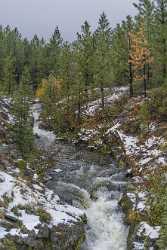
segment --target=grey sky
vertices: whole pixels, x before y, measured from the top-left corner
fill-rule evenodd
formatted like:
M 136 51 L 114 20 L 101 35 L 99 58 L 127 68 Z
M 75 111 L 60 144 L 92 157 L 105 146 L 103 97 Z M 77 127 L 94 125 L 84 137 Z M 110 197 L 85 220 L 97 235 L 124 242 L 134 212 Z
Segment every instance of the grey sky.
M 80 31 L 80 27 L 82 23 L 87 19 L 94 28 L 98 20 L 99 15 L 104 11 L 107 15 L 111 23 L 111 26 L 114 27 L 116 23 L 120 22 L 122 20 L 129 14 L 133 15 L 136 12 L 132 4 L 135 0 L 0 0 L 0 24 L 5 25 L 9 24 L 9 25 L 18 27 L 20 32 L 26 37 L 31 38 L 35 33 L 46 38 L 50 36 L 54 29 L 57 24 L 66 40 L 70 40 L 74 39 L 77 31 Z

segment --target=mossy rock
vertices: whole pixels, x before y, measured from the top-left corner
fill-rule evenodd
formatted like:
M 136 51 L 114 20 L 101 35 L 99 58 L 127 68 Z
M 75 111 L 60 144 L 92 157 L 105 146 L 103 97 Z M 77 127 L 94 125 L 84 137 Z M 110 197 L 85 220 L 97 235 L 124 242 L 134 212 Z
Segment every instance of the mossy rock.
M 49 223 L 51 220 L 51 215 L 43 209 L 42 208 L 38 208 L 36 212 L 36 213 L 40 218 L 41 222 Z
M 128 214 L 128 211 L 132 209 L 133 208 L 133 204 L 131 200 L 130 200 L 126 194 L 124 194 L 121 199 L 119 203 L 119 204 L 122 208 L 125 214 Z

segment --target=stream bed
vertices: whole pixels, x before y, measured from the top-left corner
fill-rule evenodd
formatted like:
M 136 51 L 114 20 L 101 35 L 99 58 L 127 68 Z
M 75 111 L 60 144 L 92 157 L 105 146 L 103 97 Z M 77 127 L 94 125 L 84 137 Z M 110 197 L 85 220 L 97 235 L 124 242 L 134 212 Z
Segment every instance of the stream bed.
M 48 147 L 47 150 L 51 150 L 54 155 L 53 168 L 50 169 L 48 173 L 48 180 L 46 184 L 48 188 L 52 189 L 60 198 L 64 202 L 78 208 L 84 210 L 87 218 L 87 224 L 85 227 L 86 239 L 81 249 L 84 250 L 127 250 L 127 245 L 128 227 L 123 222 L 123 214 L 118 204 L 119 201 L 124 191 L 126 191 L 127 180 L 126 175 L 126 170 L 119 169 L 119 168 L 110 156 L 103 156 L 95 152 L 91 152 L 82 147 L 72 145 L 56 140 L 52 132 L 45 131 L 39 127 L 40 104 L 34 104 L 33 108 L 34 124 L 34 131 L 38 136 L 38 142 L 40 146 Z

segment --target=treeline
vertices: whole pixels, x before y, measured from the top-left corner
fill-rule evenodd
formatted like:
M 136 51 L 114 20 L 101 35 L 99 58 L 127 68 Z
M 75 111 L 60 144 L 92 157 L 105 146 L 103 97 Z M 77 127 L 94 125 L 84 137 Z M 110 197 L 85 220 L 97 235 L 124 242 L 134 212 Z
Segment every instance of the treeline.
M 40 84 L 42 79 L 47 77 L 52 73 L 58 79 L 62 79 L 66 84 L 67 90 L 78 81 L 84 86 L 86 96 L 89 88 L 93 86 L 98 86 L 102 88 L 107 85 L 116 84 L 127 84 L 129 81 L 131 84 L 137 80 L 142 78 L 145 70 L 146 79 L 148 87 L 161 84 L 165 82 L 167 71 L 167 42 L 167 0 L 140 0 L 138 4 L 134 4 L 139 13 L 133 20 L 129 15 L 126 20 L 119 24 L 112 30 L 108 20 L 104 12 L 100 17 L 97 28 L 93 33 L 87 20 L 81 27 L 81 33 L 77 33 L 77 39 L 72 43 L 64 42 L 59 30 L 57 26 L 49 42 L 38 38 L 37 34 L 30 42 L 22 37 L 17 28 L 12 29 L 8 26 L 4 28 L 0 26 L 0 82 L 3 90 L 10 95 L 18 87 L 23 73 L 28 70 L 31 77 L 30 85 L 35 88 Z
M 1 91 L 7 95 L 13 95 L 18 88 L 25 84 L 35 91 L 37 90 L 37 95 L 42 98 L 45 103 L 46 108 L 51 114 L 51 121 L 58 122 L 66 117 L 67 122 L 74 120 L 77 113 L 77 122 L 80 123 L 82 112 L 82 107 L 96 96 L 95 89 L 99 89 L 102 111 L 105 107 L 105 88 L 115 85 L 130 85 L 130 97 L 136 94 L 143 94 L 147 97 L 147 90 L 153 87 L 164 85 L 167 77 L 167 0 L 139 0 L 138 4 L 133 4 L 139 13 L 133 18 L 129 16 L 121 23 L 112 29 L 105 13 L 100 16 L 96 30 L 92 31 L 91 27 L 87 21 L 81 26 L 81 31 L 74 42 L 70 43 L 64 41 L 57 26 L 49 42 L 39 38 L 36 34 L 31 41 L 23 38 L 17 29 L 12 29 L 8 26 L 4 28 L 0 27 L 0 79 Z M 56 110 L 62 110 L 63 106 L 62 116 L 56 116 Z

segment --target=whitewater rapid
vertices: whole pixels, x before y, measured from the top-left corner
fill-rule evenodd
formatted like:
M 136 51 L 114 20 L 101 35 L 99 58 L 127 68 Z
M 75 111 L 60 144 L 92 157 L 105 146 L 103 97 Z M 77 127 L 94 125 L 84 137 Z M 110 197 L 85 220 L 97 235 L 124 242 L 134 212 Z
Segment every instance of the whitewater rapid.
M 109 161 L 102 165 L 98 159 L 99 155 L 95 155 L 91 152 L 86 151 L 77 148 L 70 145 L 62 144 L 56 140 L 56 137 L 53 132 L 38 128 L 40 123 L 39 118 L 41 110 L 41 105 L 38 103 L 34 104 L 32 109 L 34 120 L 34 132 L 44 145 L 44 147 L 54 144 L 60 148 L 56 159 L 55 168 L 51 172 L 52 179 L 49 183 L 49 188 L 53 189 L 64 201 L 69 202 L 74 206 L 80 201 L 84 202 L 87 208 L 82 207 L 84 210 L 87 217 L 87 225 L 85 229 L 86 233 L 86 239 L 81 249 L 84 250 L 127 250 L 127 244 L 128 228 L 123 221 L 123 214 L 118 204 L 122 194 L 121 188 L 122 180 L 122 172 L 118 173 L 118 180 L 111 179 L 114 174 L 109 172 L 115 167 L 115 174 L 119 170 Z M 95 190 L 96 195 L 96 200 L 91 200 L 90 190 L 92 189 L 93 185 L 97 187 L 99 180 L 103 182 L 103 187 L 100 187 Z M 118 188 L 113 188 L 116 184 L 118 184 Z M 109 176 L 104 176 L 107 172 Z M 110 191 L 108 187 L 111 183 Z M 120 173 L 120 180 L 119 178 Z
M 118 210 L 118 200 L 115 199 L 111 200 L 108 192 L 101 192 L 97 201 L 93 201 L 90 206 L 86 211 L 88 222 L 88 228 L 87 230 L 85 247 L 82 249 L 93 250 L 127 250 L 127 241 L 128 229 L 123 223 L 122 213 Z

